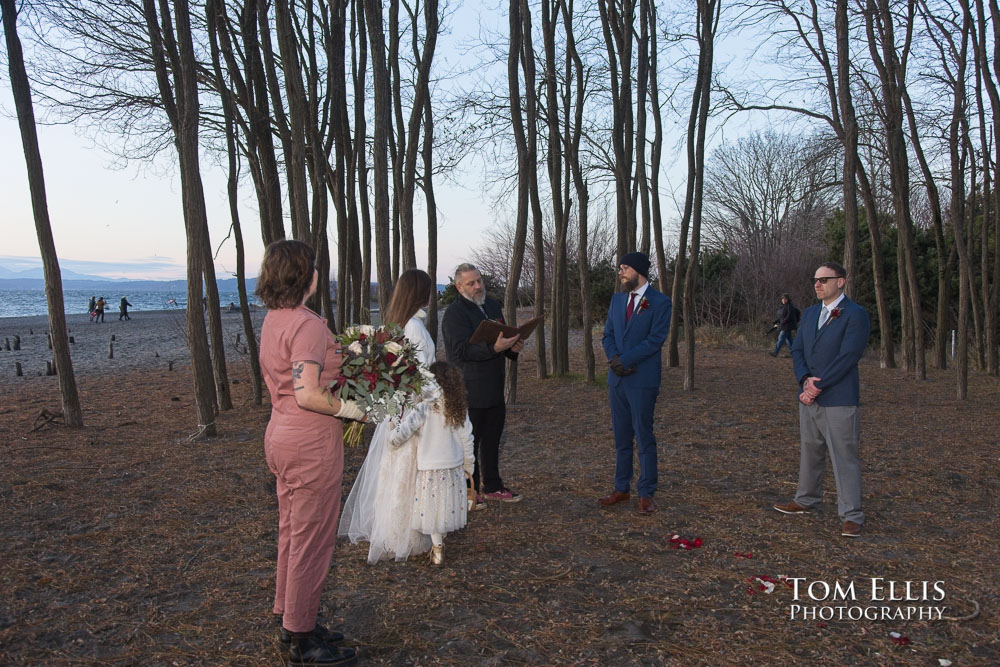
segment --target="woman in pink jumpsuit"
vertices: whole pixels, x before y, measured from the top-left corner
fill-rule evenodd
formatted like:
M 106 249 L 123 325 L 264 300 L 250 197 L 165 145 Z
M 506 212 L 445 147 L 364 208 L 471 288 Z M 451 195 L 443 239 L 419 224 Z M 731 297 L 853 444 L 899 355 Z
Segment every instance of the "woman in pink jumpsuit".
M 260 362 L 273 407 L 265 436 L 265 450 L 268 466 L 276 477 L 279 517 L 276 587 L 273 611 L 282 621 L 282 636 L 290 641 L 289 658 L 290 665 L 339 665 L 356 663 L 355 650 L 337 647 L 344 635 L 316 625 L 320 598 L 335 546 L 343 475 L 343 435 L 341 419 L 362 419 L 365 413 L 355 402 L 337 400 L 329 391 L 329 383 L 338 375 L 341 359 L 335 339 L 322 318 L 303 304 L 316 291 L 317 277 L 314 252 L 306 243 L 282 240 L 268 245 L 258 279 L 257 294 L 269 310 L 261 328 Z

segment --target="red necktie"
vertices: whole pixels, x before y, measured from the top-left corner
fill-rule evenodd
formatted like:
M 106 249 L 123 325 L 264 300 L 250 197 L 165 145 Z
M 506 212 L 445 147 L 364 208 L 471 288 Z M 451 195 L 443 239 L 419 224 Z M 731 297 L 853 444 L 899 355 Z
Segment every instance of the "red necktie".
M 634 292 L 630 294 L 630 299 L 627 307 L 626 316 L 626 322 L 629 322 L 634 312 L 634 300 L 636 295 Z

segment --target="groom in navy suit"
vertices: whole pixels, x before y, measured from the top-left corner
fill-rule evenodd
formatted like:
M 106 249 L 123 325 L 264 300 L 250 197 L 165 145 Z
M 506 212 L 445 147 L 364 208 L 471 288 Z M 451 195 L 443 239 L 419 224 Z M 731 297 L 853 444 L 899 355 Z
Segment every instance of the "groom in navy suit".
M 801 389 L 799 397 L 800 443 L 800 465 L 797 494 L 791 502 L 773 506 L 778 512 L 801 515 L 821 503 L 826 452 L 830 455 L 836 484 L 839 516 L 843 522 L 840 534 L 853 538 L 860 536 L 865 517 L 861 509 L 861 469 L 859 457 L 860 424 L 858 363 L 867 348 L 870 326 L 869 316 L 863 308 L 845 296 L 846 270 L 839 264 L 830 261 L 820 266 L 814 274 L 813 286 L 819 302 L 804 311 L 792 349 L 795 375 Z
M 644 515 L 652 514 L 656 508 L 653 499 L 657 486 L 657 454 L 653 428 L 653 416 L 660 385 L 661 369 L 661 349 L 668 333 L 672 304 L 670 298 L 654 289 L 648 282 L 650 262 L 647 256 L 637 251 L 621 257 L 618 274 L 623 291 L 613 295 L 602 341 L 610 368 L 608 382 L 616 456 L 616 467 L 613 493 L 599 500 L 601 505 L 609 506 L 628 500 L 633 468 L 633 437 L 638 447 L 640 473 L 637 485 L 639 499 L 638 512 Z

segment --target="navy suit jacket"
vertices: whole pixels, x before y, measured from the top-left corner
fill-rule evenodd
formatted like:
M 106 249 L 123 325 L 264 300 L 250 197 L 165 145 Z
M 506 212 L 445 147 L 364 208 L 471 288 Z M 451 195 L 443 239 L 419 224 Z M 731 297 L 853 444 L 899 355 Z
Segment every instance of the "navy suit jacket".
M 800 387 L 809 375 L 820 378 L 816 385 L 821 391 L 816 400 L 817 405 L 825 407 L 858 405 L 860 399 L 858 364 L 867 347 L 870 328 L 869 316 L 862 307 L 845 297 L 838 306 L 840 313 L 835 319 L 831 317 L 823 327 L 817 330 L 817 324 L 823 304 L 818 303 L 806 309 L 801 318 L 797 336 L 792 345 L 792 354 L 795 374 Z
M 628 293 L 615 293 L 612 298 L 602 340 L 602 344 L 608 360 L 618 355 L 625 368 L 635 367 L 636 372 L 623 378 L 609 370 L 608 384 L 613 387 L 623 383 L 625 387 L 659 387 L 661 378 L 661 349 L 668 335 L 672 304 L 672 300 L 649 285 L 636 308 L 632 317 L 626 325 L 626 312 L 629 297 Z M 648 307 L 642 307 L 642 301 L 647 301 Z

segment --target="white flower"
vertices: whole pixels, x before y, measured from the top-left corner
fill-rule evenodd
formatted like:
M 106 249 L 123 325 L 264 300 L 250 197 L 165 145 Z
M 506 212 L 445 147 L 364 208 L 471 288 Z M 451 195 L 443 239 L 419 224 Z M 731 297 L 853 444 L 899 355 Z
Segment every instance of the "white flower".
M 368 336 L 372 336 L 375 332 L 375 328 L 371 325 L 360 325 L 359 328 L 359 332 Z
M 399 363 L 403 350 L 402 346 L 394 341 L 388 341 L 385 345 L 386 351 L 393 354 L 397 356 L 397 360 L 396 363 Z
M 361 345 L 359 341 L 354 341 L 349 345 L 348 349 L 353 353 L 357 355 L 361 355 L 363 351 Z

